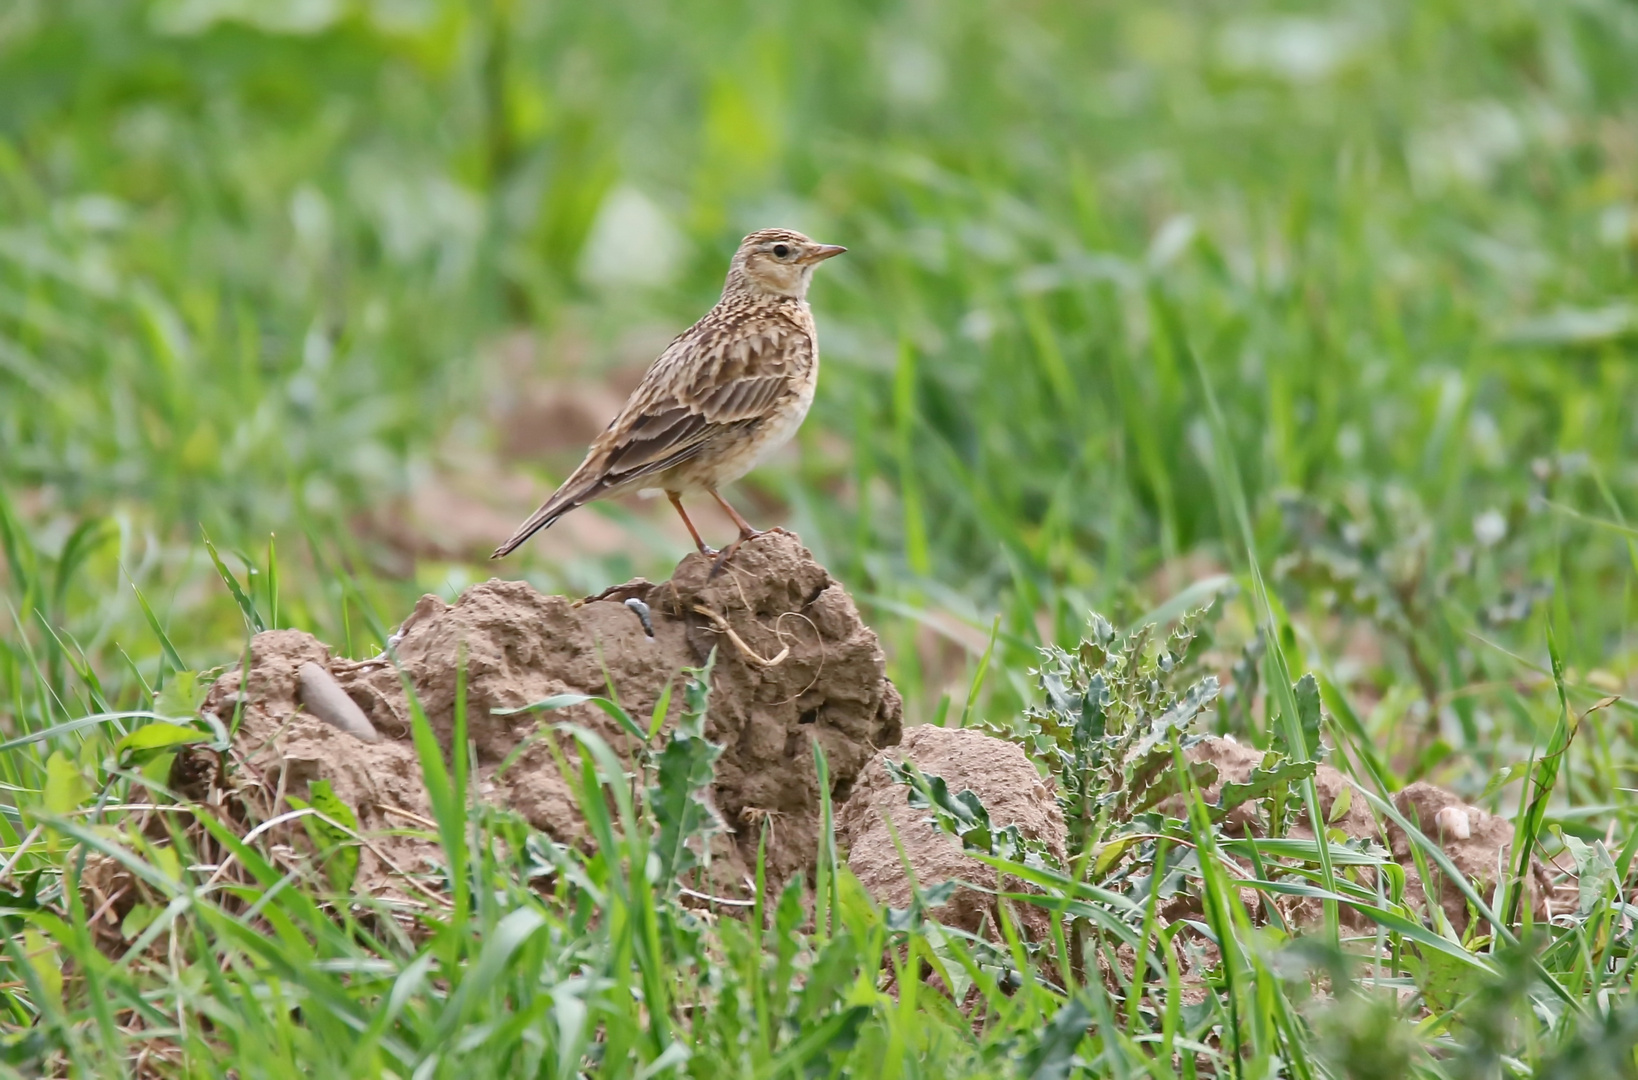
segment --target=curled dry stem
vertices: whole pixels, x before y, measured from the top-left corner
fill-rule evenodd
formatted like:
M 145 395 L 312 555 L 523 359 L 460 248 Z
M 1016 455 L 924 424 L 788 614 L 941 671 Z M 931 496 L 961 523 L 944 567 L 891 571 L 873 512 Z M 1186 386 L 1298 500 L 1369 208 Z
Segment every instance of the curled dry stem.
M 707 618 L 718 631 L 725 634 L 728 638 L 748 661 L 761 667 L 770 668 L 782 663 L 788 656 L 791 650 L 788 644 L 773 658 L 764 658 L 750 647 L 721 615 L 704 605 L 695 604 L 692 611 Z

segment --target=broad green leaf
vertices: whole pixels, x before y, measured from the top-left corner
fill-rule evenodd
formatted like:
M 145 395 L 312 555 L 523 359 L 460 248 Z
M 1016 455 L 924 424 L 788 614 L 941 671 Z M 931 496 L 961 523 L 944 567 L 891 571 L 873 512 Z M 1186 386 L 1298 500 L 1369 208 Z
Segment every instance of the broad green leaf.
M 92 795 L 92 789 L 72 757 L 62 750 L 52 752 L 46 763 L 46 781 L 43 792 L 43 803 L 46 810 L 54 816 L 65 816 L 81 806 Z
M 194 728 L 164 721 L 157 721 L 138 728 L 121 738 L 115 748 L 115 757 L 122 765 L 139 764 L 155 751 L 172 750 L 181 746 L 210 741 L 211 736 Z
M 201 681 L 199 671 L 183 670 L 174 673 L 157 696 L 155 707 L 156 711 L 175 717 L 188 717 L 197 714 L 209 689 L 209 685 Z
M 691 838 L 708 836 L 715 824 L 713 812 L 701 794 L 712 782 L 715 762 L 722 749 L 701 737 L 673 731 L 658 757 L 656 781 L 647 791 L 649 806 L 658 824 L 657 851 L 661 861 L 661 882 L 667 884 L 699 863 L 698 856 L 687 844 Z
M 1273 749 L 1289 758 L 1298 761 L 1317 761 L 1320 756 L 1320 736 L 1321 714 L 1320 692 L 1316 677 L 1311 673 L 1306 673 L 1292 687 L 1297 719 L 1303 742 L 1302 748 L 1290 746 L 1284 725 L 1275 725 L 1274 732 Z
M 1101 846 L 1096 853 L 1094 869 L 1095 875 L 1100 877 L 1107 872 L 1132 844 L 1137 843 L 1137 838 L 1130 836 L 1123 836 L 1115 839 Z
M 132 907 L 121 923 L 121 935 L 127 940 L 134 939 L 146 929 L 163 910 L 163 908 L 145 903 L 139 902 Z
M 1528 774 L 1532 764 L 1529 760 L 1514 763 L 1499 771 L 1487 782 L 1479 799 L 1480 803 L 1485 801 L 1499 789 Z
M 167 784 L 177 755 L 172 750 L 153 754 L 140 766 L 139 773 L 152 788 L 162 788 Z
M 1327 820 L 1327 824 L 1333 824 L 1345 818 L 1351 808 L 1353 788 L 1352 784 L 1344 783 L 1341 787 L 1340 791 L 1334 802 Z
M 157 721 L 134 730 L 122 738 L 115 746 L 115 759 L 123 768 L 136 767 L 149 785 L 156 788 L 161 787 L 167 782 L 179 747 L 212 741 L 211 735 L 193 728 L 164 721 Z M 193 677 L 195 673 L 186 671 L 185 676 Z
M 1219 820 L 1239 805 L 1251 800 L 1261 798 L 1311 778 L 1317 770 L 1317 761 L 1295 761 L 1281 757 L 1271 765 L 1254 769 L 1245 783 L 1224 782 L 1217 804 L 1211 807 L 1212 816 Z
M 1577 914 L 1584 917 L 1590 914 L 1599 901 L 1607 897 L 1620 879 L 1615 863 L 1601 839 L 1589 844 L 1570 834 L 1562 833 L 1561 838 L 1575 860 L 1578 883 L 1578 905 Z
M 1446 1013 L 1478 986 L 1476 974 L 1472 967 L 1463 963 L 1446 953 L 1431 949 L 1423 948 L 1419 950 L 1422 966 L 1417 982 L 1420 990 L 1429 1008 L 1436 1013 Z
M 153 848 L 149 855 L 151 862 L 164 874 L 173 881 L 181 881 L 183 876 L 183 869 L 181 860 L 173 846 L 166 845 Z
M 64 983 L 62 969 L 63 963 L 56 941 L 31 927 L 23 930 L 21 943 L 23 955 L 39 980 L 46 994 L 54 1004 L 61 1001 Z
M 289 795 L 286 799 L 298 809 L 313 808 L 324 817 L 309 815 L 301 818 L 310 837 L 321 853 L 328 851 L 323 863 L 334 887 L 340 892 L 347 892 L 355 878 L 359 862 L 359 854 L 353 834 L 358 831 L 358 821 L 353 809 L 336 795 L 327 780 L 314 780 L 309 785 L 311 803 Z

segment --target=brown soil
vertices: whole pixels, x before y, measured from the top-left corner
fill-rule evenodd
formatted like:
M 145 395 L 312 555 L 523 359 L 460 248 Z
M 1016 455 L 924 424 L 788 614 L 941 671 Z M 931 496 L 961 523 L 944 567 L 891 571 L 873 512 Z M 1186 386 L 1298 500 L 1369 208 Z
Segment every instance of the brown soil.
M 979 732 L 920 726 L 907 729 L 901 744 L 880 754 L 863 769 L 851 798 L 838 813 L 838 841 L 846 847 L 849 867 L 878 902 L 895 907 L 909 906 L 912 878 L 924 888 L 945 880 L 992 883 L 994 871 L 964 853 L 959 840 L 929 823 L 927 812 L 909 808 L 907 788 L 894 782 L 881 762 L 912 760 L 925 772 L 943 777 L 953 793 L 968 788 L 978 794 L 997 828 L 1015 823 L 1027 837 L 1043 839 L 1061 860 L 1065 854 L 1065 826 L 1053 792 L 1020 746 Z M 1510 849 L 1511 826 L 1503 819 L 1461 803 L 1453 794 L 1420 782 L 1394 796 L 1396 808 L 1431 837 L 1486 898 L 1494 892 L 1496 867 Z M 1406 898 L 1414 907 L 1424 907 L 1426 898 L 1406 834 L 1390 822 L 1380 827 L 1365 797 L 1336 769 L 1321 764 L 1315 776 L 1321 810 L 1333 831 L 1385 844 L 1406 873 Z M 1244 783 L 1262 760 L 1261 752 L 1228 739 L 1207 738 L 1189 750 L 1190 760 L 1213 763 L 1219 776 L 1203 793 L 1208 803 L 1217 800 L 1223 782 Z M 996 925 L 995 903 L 988 895 L 963 888 L 938 915 L 941 921 L 975 932 Z M 1470 922 L 1465 899 L 1456 885 L 1441 876 L 1435 896 L 1453 927 L 1462 933 Z M 1280 915 L 1292 926 L 1314 925 L 1322 918 L 1322 904 L 1310 898 L 1277 897 Z M 1546 919 L 1552 884 L 1544 866 L 1533 861 L 1529 892 L 1536 920 Z M 1011 914 L 1033 940 L 1042 940 L 1050 931 L 1049 914 L 1039 908 L 1015 903 Z M 1262 835 L 1262 826 L 1250 804 L 1229 813 L 1224 826 L 1231 835 Z M 1184 896 L 1161 913 L 1167 921 L 1200 916 L 1197 899 Z M 1345 926 L 1361 931 L 1375 924 L 1344 904 L 1340 914 Z M 1241 898 L 1260 917 L 1264 900 L 1248 889 Z M 1298 838 L 1313 837 L 1313 831 L 1299 819 L 1288 834 Z M 1176 817 L 1187 812 L 1176 797 L 1160 807 Z M 1257 876 L 1248 864 L 1239 868 L 1246 878 Z M 1347 802 L 1338 813 L 1337 804 L 1347 791 Z
M 1025 837 L 1044 840 L 1061 862 L 1065 859 L 1066 829 L 1055 795 L 1021 747 L 977 731 L 918 725 L 906 731 L 901 745 L 877 755 L 863 770 L 851 797 L 838 814 L 838 842 L 846 848 L 849 868 L 878 902 L 902 909 L 910 904 L 913 880 L 924 888 L 949 880 L 995 882 L 995 871 L 964 853 L 960 840 L 927 821 L 927 813 L 908 807 L 908 788 L 893 781 L 882 762 L 911 760 L 925 772 L 942 777 L 953 793 L 967 788 L 979 795 L 995 828 L 1016 824 Z M 963 888 L 936 915 L 941 922 L 977 933 L 987 925 L 993 937 L 998 917 L 993 896 Z M 1013 903 L 1009 913 L 1033 941 L 1049 937 L 1051 915 L 1037 906 Z M 1007 891 L 1023 891 L 1021 882 L 1008 881 Z
M 1436 840 L 1457 870 L 1474 882 L 1477 893 L 1489 901 L 1495 893 L 1498 865 L 1512 865 L 1511 848 L 1513 825 L 1505 819 L 1461 802 L 1454 794 L 1424 782 L 1416 782 L 1393 796 L 1396 809 L 1429 838 Z M 1535 921 L 1545 921 L 1554 891 L 1553 877 L 1539 861 L 1532 859 L 1526 885 Z M 1447 879 L 1436 867 L 1429 866 L 1442 907 L 1459 933 L 1467 924 L 1467 903 L 1455 882 Z M 1415 872 L 1409 837 L 1399 827 L 1389 824 L 1388 833 L 1394 858 L 1407 869 L 1408 880 Z
M 1511 851 L 1512 826 L 1504 819 L 1463 803 L 1454 794 L 1420 781 L 1393 795 L 1394 807 L 1440 847 L 1458 869 L 1474 881 L 1478 895 L 1488 898 L 1494 893 L 1497 867 Z M 1416 867 L 1409 836 L 1390 820 L 1379 825 L 1368 804 L 1353 782 L 1333 767 L 1321 764 L 1314 775 L 1321 811 L 1329 826 L 1352 839 L 1370 839 L 1384 844 L 1406 873 L 1405 897 L 1414 907 L 1423 908 L 1427 895 Z M 1263 758 L 1261 752 L 1228 739 L 1208 738 L 1188 751 L 1191 761 L 1209 761 L 1218 769 L 1218 779 L 1203 793 L 1208 803 L 1217 800 L 1223 782 L 1245 783 Z M 1467 903 L 1458 886 L 1430 867 L 1438 878 L 1436 897 L 1455 931 L 1462 933 L 1469 922 Z M 1527 888 L 1536 920 L 1545 920 L 1553 885 L 1545 867 L 1533 860 Z M 1317 900 L 1283 898 L 1279 902 L 1283 913 L 1297 925 L 1317 923 L 1322 907 Z M 1242 835 L 1247 827 L 1260 834 L 1257 818 L 1249 804 L 1230 812 L 1224 824 L 1231 835 Z M 1345 924 L 1358 929 L 1370 925 L 1365 918 L 1345 909 L 1341 913 Z M 1292 826 L 1290 836 L 1311 839 L 1313 831 L 1303 819 Z M 1335 814 L 1336 803 L 1346 790 L 1348 801 L 1340 815 Z M 1174 800 L 1164 809 L 1182 815 L 1182 805 Z
M 231 670 L 212 687 L 204 708 L 226 719 L 242 706 L 237 751 L 245 767 L 237 783 L 262 793 L 244 817 L 248 826 L 285 810 L 321 778 L 354 810 L 366 838 L 356 886 L 400 897 L 434 892 L 409 880 L 443 858 L 427 827 L 432 814 L 412 740 L 407 683 L 448 756 L 462 663 L 476 798 L 511 809 L 561 843 L 587 842 L 577 799 L 553 752 L 574 752 L 555 725 L 565 721 L 592 730 L 625 756 L 636 749 L 614 720 L 590 703 L 548 713 L 504 713 L 559 694 L 612 696 L 643 726 L 667 686 L 717 652 L 705 734 L 723 748 L 712 792 L 726 831 L 714 848 L 706 884 L 719 894 L 741 893 L 759 840 L 767 832 L 769 874 L 776 881 L 811 872 L 816 857 L 819 801 L 813 747 L 825 750 L 848 865 L 879 903 L 908 906 L 912 878 L 926 888 L 945 880 L 993 881 L 992 871 L 964 854 L 959 841 L 928 823 L 882 766 L 883 749 L 980 796 L 997 827 L 1014 824 L 1064 859 L 1065 828 L 1054 793 L 1021 747 L 978 732 L 922 726 L 901 734 L 901 698 L 886 677 L 883 650 L 846 593 L 794 538 L 773 532 L 746 543 L 717 578 L 704 556 L 687 556 L 667 583 L 633 581 L 582 601 L 540 594 L 525 583 L 493 580 L 469 589 L 452 605 L 424 596 L 394 637 L 393 660 L 345 662 L 309 634 L 283 629 L 254 637 L 247 671 Z M 1512 836 L 1507 823 L 1428 784 L 1414 784 L 1394 799 L 1488 896 Z M 1339 771 L 1321 765 L 1315 780 L 1328 826 L 1349 836 L 1383 841 L 1406 872 L 1408 900 L 1419 906 L 1425 896 L 1406 837 L 1394 826 L 1380 827 L 1363 797 Z M 1206 739 L 1189 752 L 1218 770 L 1208 801 L 1225 781 L 1245 782 L 1262 754 L 1227 739 Z M 989 895 L 964 888 L 938 917 L 975 932 L 996 926 L 998 911 Z M 1458 932 L 1469 923 L 1465 900 L 1452 881 L 1435 882 L 1436 898 Z M 1008 909 L 1027 935 L 1039 941 L 1050 931 L 1050 914 L 1025 903 Z M 1552 885 L 1545 869 L 1533 862 L 1529 896 L 1538 919 L 1547 916 Z M 1299 926 L 1319 919 L 1318 902 L 1281 898 L 1280 912 Z M 1261 829 L 1249 806 L 1228 815 L 1230 833 Z M 628 600 L 647 606 L 651 635 Z M 1363 929 L 1365 920 L 1344 909 L 1344 921 Z M 1313 835 L 1300 820 L 1292 835 Z
M 900 738 L 901 698 L 886 677 L 883 651 L 846 593 L 794 538 L 774 532 L 746 543 L 715 579 L 702 555 L 687 556 L 668 583 L 634 581 L 582 602 L 541 594 L 525 583 L 493 580 L 469 589 L 452 605 L 424 596 L 396 635 L 396 669 L 386 658 L 360 663 L 334 659 L 321 641 L 298 631 L 270 631 L 253 639 L 248 673 L 231 670 L 215 684 L 204 708 L 229 717 L 245 688 L 238 748 L 266 788 L 303 796 L 310 781 L 323 777 L 355 811 L 373 846 L 362 853 L 358 883 L 372 891 L 405 893 L 398 872 L 418 872 L 440 854 L 432 841 L 383 832 L 414 828 L 432 815 L 411 740 L 407 680 L 447 756 L 454 720 L 457 670 L 464 657 L 468 726 L 478 798 L 510 808 L 560 842 L 582 843 L 584 832 L 576 800 L 551 754 L 551 725 L 564 720 L 593 730 L 623 753 L 630 741 L 608 715 L 588 703 L 545 714 L 496 715 L 562 693 L 613 696 L 643 725 L 667 684 L 717 651 L 705 734 L 722 747 L 714 788 L 715 805 L 731 832 L 710 877 L 715 888 L 741 884 L 765 821 L 769 823 L 768 867 L 775 880 L 811 869 L 815 860 L 819 802 L 812 744 L 822 746 L 830 766 L 833 798 L 844 800 L 868 757 Z M 364 743 L 301 709 L 302 664 L 318 664 L 359 705 L 381 740 Z M 628 598 L 647 604 L 653 631 L 649 637 Z M 680 684 L 671 704 L 673 718 L 681 704 Z

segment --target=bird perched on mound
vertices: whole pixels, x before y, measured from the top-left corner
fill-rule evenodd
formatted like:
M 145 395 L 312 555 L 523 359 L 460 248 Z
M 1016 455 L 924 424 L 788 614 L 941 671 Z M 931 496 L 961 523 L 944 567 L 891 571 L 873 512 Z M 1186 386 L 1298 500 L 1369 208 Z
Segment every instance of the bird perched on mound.
M 667 347 L 570 477 L 491 557 L 501 558 L 570 511 L 591 501 L 636 489 L 663 489 L 702 553 L 717 555 L 703 540 L 682 506 L 681 495 L 706 493 L 714 497 L 739 528 L 739 538 L 719 555 L 718 566 L 744 541 L 759 533 L 721 497 L 717 488 L 742 476 L 796 433 L 813 400 L 818 370 L 817 338 L 806 296 L 815 266 L 847 249 L 818 243 L 795 231 L 767 228 L 745 236 L 732 260 L 721 299 L 708 313 Z

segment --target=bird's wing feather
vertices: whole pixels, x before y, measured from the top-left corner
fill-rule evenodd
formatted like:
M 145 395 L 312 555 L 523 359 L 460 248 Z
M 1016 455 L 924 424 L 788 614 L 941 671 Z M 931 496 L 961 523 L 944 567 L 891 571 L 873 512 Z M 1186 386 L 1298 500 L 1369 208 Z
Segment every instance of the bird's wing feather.
M 766 416 L 782 396 L 792 392 L 795 379 L 812 360 L 812 338 L 797 324 L 782 314 L 771 313 L 734 324 L 706 319 L 672 345 L 651 368 L 618 417 L 591 450 L 584 467 L 608 488 L 623 487 L 689 459 L 720 437 L 736 433 Z
M 736 420 L 753 419 L 767 414 L 775 402 L 790 391 L 790 379 L 782 374 L 745 378 L 708 390 L 702 400 L 703 409 L 708 414 L 717 417 L 720 422 L 732 423 Z

